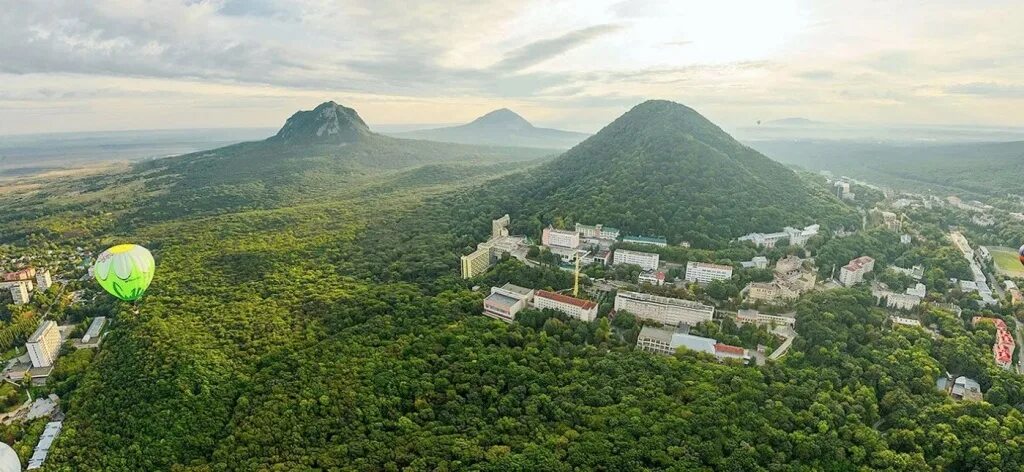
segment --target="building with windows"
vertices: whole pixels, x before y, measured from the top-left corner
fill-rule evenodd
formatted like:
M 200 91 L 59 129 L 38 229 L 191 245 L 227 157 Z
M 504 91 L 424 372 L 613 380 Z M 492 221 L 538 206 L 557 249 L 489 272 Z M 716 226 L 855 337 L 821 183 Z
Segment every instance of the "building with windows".
M 564 313 L 572 317 L 585 321 L 593 321 L 597 318 L 598 306 L 595 302 L 543 290 L 538 290 L 534 296 L 534 307 L 538 309 L 553 309 Z
M 886 307 L 902 310 L 910 310 L 917 306 L 921 303 L 921 297 L 905 293 L 899 293 L 877 288 L 872 288 L 872 294 L 878 302 L 885 300 Z
M 602 224 L 593 225 L 593 226 L 576 223 L 575 228 L 576 232 L 583 238 L 592 239 L 613 240 L 613 241 L 618 239 L 620 234 L 620 230 L 616 228 L 603 226 Z
M 641 245 L 650 245 L 660 247 L 666 247 L 668 244 L 666 239 L 661 237 L 655 237 L 638 235 L 636 236 L 627 236 L 623 237 L 622 242 L 625 243 Z
M 706 263 L 702 262 L 691 261 L 687 263 L 685 277 L 687 281 L 705 284 L 715 280 L 725 280 L 732 277 L 733 267 L 724 265 Z
M 520 260 L 525 261 L 529 246 L 529 240 L 524 236 L 509 236 L 508 231 L 509 217 L 506 213 L 503 217 L 492 221 L 492 233 L 490 239 L 477 245 L 477 249 L 470 254 L 461 256 L 460 264 L 462 277 L 466 279 L 474 277 L 483 273 L 505 253 Z
M 506 283 L 503 287 L 492 287 L 490 295 L 484 300 L 484 314 L 491 317 L 510 323 L 515 320 L 515 315 L 529 304 L 534 299 L 534 290 L 514 285 L 510 283 Z
M 81 342 L 85 344 L 89 343 L 99 336 L 106 322 L 106 317 L 100 316 L 93 319 L 88 328 L 86 333 L 82 336 Z
M 752 268 L 763 269 L 767 268 L 768 264 L 768 259 L 763 256 L 756 256 L 749 261 L 740 262 L 743 268 Z
M 616 249 L 613 256 L 614 265 L 630 264 L 640 266 L 643 270 L 648 271 L 657 270 L 660 262 L 660 255 L 656 253 L 651 253 L 627 250 L 623 249 Z
M 788 240 L 790 245 L 802 246 L 812 237 L 818 234 L 820 226 L 816 224 L 807 226 L 802 229 L 798 229 L 791 227 L 785 227 L 782 231 L 774 233 L 751 233 L 737 239 L 740 241 L 750 241 L 757 246 L 762 247 L 773 248 L 780 240 Z
M 52 366 L 58 354 L 60 347 L 61 339 L 58 327 L 56 323 L 46 319 L 27 340 L 26 345 L 33 367 L 37 368 Z
M 641 284 L 646 283 L 658 286 L 664 285 L 666 276 L 665 272 L 661 271 L 647 271 L 639 274 L 638 279 L 638 283 Z
M 574 231 L 560 230 L 549 226 L 542 231 L 542 245 L 551 248 L 577 249 L 580 245 L 580 234 Z
M 868 256 L 862 256 L 852 260 L 845 266 L 840 269 L 839 282 L 843 285 L 849 287 L 854 285 L 863 281 L 864 275 L 872 271 L 874 267 L 874 259 Z
M 894 316 L 889 317 L 893 324 L 912 327 L 921 327 L 921 324 L 919 320 Z
M 638 336 L 636 346 L 638 350 L 664 355 L 673 355 L 680 347 L 693 351 L 713 355 L 721 360 L 728 359 L 741 359 L 745 360 L 750 358 L 748 351 L 740 347 L 723 344 L 718 342 L 714 339 L 688 334 L 685 329 L 669 330 L 645 325 Z
M 916 296 L 923 299 L 927 293 L 926 286 L 921 283 L 917 283 L 914 287 L 908 288 L 904 291 L 908 295 Z
M 989 317 L 980 317 L 976 316 L 971 320 L 974 325 L 981 321 L 985 321 L 992 322 L 996 328 L 996 338 L 992 349 L 994 357 L 995 363 L 999 366 L 1005 369 L 1012 369 L 1012 357 L 1015 347 L 1015 342 L 1005 323 L 1002 319 Z
M 10 290 L 14 305 L 27 304 L 30 298 L 31 283 L 26 281 L 12 281 L 10 282 L 0 282 L 0 288 Z
M 764 325 L 787 326 L 794 327 L 796 321 L 794 317 L 782 315 L 773 315 L 759 312 L 758 310 L 748 309 L 742 309 L 737 311 L 736 319 L 737 323 L 752 323 L 760 325 Z
M 678 325 L 682 323 L 694 325 L 704 321 L 710 321 L 714 314 L 714 307 L 694 301 L 672 298 L 636 292 L 620 290 L 615 297 L 614 307 L 616 311 L 625 311 L 633 314 L 639 319 L 655 321 L 667 325 Z
M 52 286 L 52 281 L 50 271 L 47 269 L 36 270 L 35 278 L 36 282 L 36 289 L 40 291 L 44 292 L 49 289 L 50 286 Z

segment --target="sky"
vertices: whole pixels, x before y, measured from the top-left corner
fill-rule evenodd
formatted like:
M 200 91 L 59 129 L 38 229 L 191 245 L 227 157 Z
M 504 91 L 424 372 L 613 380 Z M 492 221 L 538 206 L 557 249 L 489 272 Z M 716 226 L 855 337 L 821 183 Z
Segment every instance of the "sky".
M 233 0 L 142 0 L 0 1 L 0 135 L 76 131 L 226 127 L 279 127 L 290 114 L 330 99 L 354 108 L 372 126 L 466 122 L 493 109 L 509 107 L 536 124 L 592 133 L 643 100 L 655 98 L 683 102 L 725 127 L 747 126 L 759 120 L 802 117 L 831 123 L 1024 126 L 1024 1 L 965 1 L 641 0 L 532 1 L 482 0 L 425 1 Z

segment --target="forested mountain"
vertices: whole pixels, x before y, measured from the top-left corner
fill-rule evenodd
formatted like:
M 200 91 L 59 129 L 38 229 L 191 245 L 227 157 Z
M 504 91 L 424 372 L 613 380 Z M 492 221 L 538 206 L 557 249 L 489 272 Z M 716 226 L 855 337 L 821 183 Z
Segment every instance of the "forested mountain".
M 370 171 L 348 180 L 323 171 L 327 156 L 308 158 L 264 152 L 204 153 L 100 180 L 61 182 L 22 200 L 0 195 L 0 237 L 25 246 L 49 240 L 92 247 L 125 240 L 143 242 L 157 257 L 156 278 L 137 310 L 118 302 L 109 314 L 113 325 L 101 348 L 60 397 L 67 419 L 45 467 L 54 471 L 443 470 L 529 471 L 616 470 L 780 471 L 855 470 L 1019 470 L 1024 464 L 1023 381 L 991 363 L 992 334 L 939 309 L 923 308 L 922 322 L 939 326 L 940 339 L 920 329 L 892 327 L 865 289 L 843 289 L 813 293 L 796 305 L 798 338 L 786 357 L 762 367 L 723 363 L 690 352 L 663 357 L 633 350 L 638 325 L 629 315 L 587 323 L 541 312 L 510 325 L 479 315 L 484 291 L 470 287 L 510 282 L 561 290 L 571 282 L 559 269 L 533 270 L 509 261 L 480 280 L 458 279 L 458 257 L 490 232 L 490 219 L 511 211 L 514 223 L 539 228 L 543 222 L 597 221 L 638 232 L 660 232 L 676 240 L 701 234 L 715 244 L 744 231 L 813 222 L 843 222 L 851 216 L 843 206 L 781 166 L 739 144 L 690 109 L 672 102 L 642 103 L 594 137 L 557 159 L 522 173 L 505 163 L 447 162 L 390 171 Z M 324 183 L 322 193 L 263 202 L 235 189 L 254 184 L 251 195 L 262 195 L 275 172 L 286 186 L 309 182 L 300 163 L 308 159 Z M 320 125 L 298 126 L 285 134 L 295 147 L 308 137 L 327 149 L 354 148 L 374 137 L 358 129 L 317 136 Z M 985 402 L 955 402 L 933 388 L 944 371 L 976 377 L 986 392 Z M 222 193 L 200 210 L 157 185 L 166 180 Z M 181 206 L 152 220 L 141 220 L 160 195 Z M 238 186 L 224 185 L 204 174 L 217 171 Z M 186 174 L 157 173 L 175 166 Z
M 554 222 L 568 227 L 574 222 L 601 223 L 635 233 L 664 235 L 673 243 L 684 240 L 702 246 L 720 243 L 752 231 L 777 231 L 783 227 L 821 223 L 827 226 L 855 225 L 857 220 L 850 210 L 821 188 L 807 184 L 792 171 L 740 143 L 695 111 L 683 105 L 667 101 L 647 101 L 635 107 L 594 135 L 559 157 L 516 179 L 508 179 L 487 187 L 469 199 L 479 202 L 491 202 L 498 208 L 495 214 L 510 213 L 514 224 L 529 234 L 537 234 L 542 226 Z
M 587 134 L 583 133 L 536 127 L 511 110 L 503 108 L 488 113 L 467 124 L 458 126 L 411 131 L 397 134 L 394 136 L 445 142 L 486 145 L 516 146 L 559 149 L 567 149 L 587 138 Z
M 922 193 L 955 194 L 966 196 L 1000 196 L 1010 193 L 1021 194 L 1020 187 L 1021 178 L 1024 174 L 1024 142 L 944 144 L 938 145 L 882 143 L 833 140 L 789 140 L 785 141 L 752 141 L 751 146 L 780 162 L 813 170 L 827 170 L 834 173 L 868 181 L 880 185 L 911 190 Z

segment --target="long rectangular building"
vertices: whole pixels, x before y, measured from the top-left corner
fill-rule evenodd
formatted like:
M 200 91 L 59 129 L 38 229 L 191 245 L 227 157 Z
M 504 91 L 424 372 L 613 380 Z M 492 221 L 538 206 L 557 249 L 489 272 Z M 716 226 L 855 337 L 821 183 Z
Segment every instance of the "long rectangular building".
M 50 320 L 45 320 L 27 340 L 26 345 L 33 367 L 47 367 L 52 366 L 57 356 L 60 346 L 60 335 L 58 327 L 56 323 Z
M 543 290 L 538 290 L 534 297 L 534 307 L 538 309 L 551 309 L 559 311 L 578 319 L 585 321 L 593 321 L 597 318 L 598 306 L 595 302 Z
M 686 267 L 685 279 L 690 282 L 696 282 L 702 284 L 706 284 L 716 280 L 725 280 L 731 278 L 733 270 L 731 266 L 690 261 Z
M 656 253 L 650 253 L 620 249 L 614 251 L 613 260 L 613 265 L 630 264 L 640 266 L 643 270 L 648 271 L 657 270 L 660 260 L 660 255 Z
M 704 321 L 710 321 L 714 314 L 714 307 L 694 301 L 672 298 L 630 291 L 619 291 L 616 296 L 614 306 L 616 311 L 625 311 L 633 314 L 639 319 L 655 321 L 667 325 L 676 325 L 683 323 L 694 325 Z

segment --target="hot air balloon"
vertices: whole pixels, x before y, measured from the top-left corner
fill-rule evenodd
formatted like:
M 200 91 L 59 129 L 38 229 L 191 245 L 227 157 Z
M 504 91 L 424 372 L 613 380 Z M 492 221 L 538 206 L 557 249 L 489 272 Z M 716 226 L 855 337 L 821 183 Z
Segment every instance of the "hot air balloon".
M 135 301 L 141 297 L 152 281 L 155 270 L 155 262 L 150 252 L 142 246 L 131 244 L 122 244 L 111 247 L 99 255 L 94 266 L 94 274 L 96 279 L 104 289 L 119 299 L 126 301 Z
M 1019 259 L 1022 264 L 1024 264 L 1024 245 L 1023 245 L 1019 248 L 1018 253 Z
M 3 442 L 0 442 L 0 472 L 21 472 L 21 462 L 17 454 L 10 446 Z

